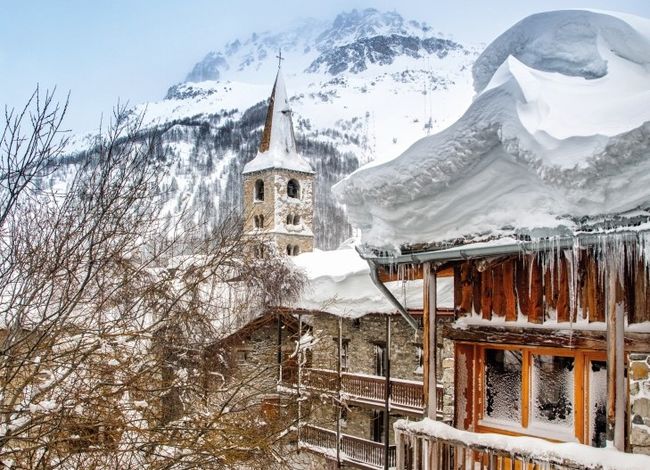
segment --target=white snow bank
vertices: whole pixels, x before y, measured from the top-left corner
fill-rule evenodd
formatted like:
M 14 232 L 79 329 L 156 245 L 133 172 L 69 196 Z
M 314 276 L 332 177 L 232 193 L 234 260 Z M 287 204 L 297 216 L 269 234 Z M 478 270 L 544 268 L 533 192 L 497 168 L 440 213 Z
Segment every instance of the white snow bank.
M 363 242 L 378 247 L 395 247 L 405 244 L 437 242 L 524 232 L 532 235 L 575 231 L 578 217 L 620 214 L 650 206 L 650 25 L 650 21 L 637 17 L 573 10 L 542 13 L 524 19 L 493 42 L 477 60 L 474 70 L 477 97 L 463 116 L 454 124 L 438 134 L 421 139 L 395 160 L 373 167 L 362 167 L 333 188 L 338 198 L 347 205 L 350 221 L 362 230 Z
M 291 259 L 297 267 L 304 271 L 308 280 L 306 287 L 295 307 L 309 310 L 322 311 L 350 318 L 357 318 L 369 313 L 395 313 L 396 309 L 383 295 L 372 282 L 368 265 L 353 248 L 346 247 L 335 251 L 317 251 L 301 254 Z M 421 279 L 403 282 L 399 281 L 386 284 L 398 300 L 408 309 L 421 309 L 423 286 Z M 453 306 L 453 282 L 441 278 L 438 282 L 438 307 L 449 307 Z
M 647 470 L 650 466 L 650 456 L 624 453 L 613 449 L 591 447 L 583 444 L 573 443 L 554 443 L 538 438 L 518 436 L 510 436 L 488 433 L 475 433 L 456 429 L 446 424 L 428 419 L 417 422 L 398 421 L 394 424 L 396 429 L 418 433 L 442 439 L 459 441 L 467 445 L 487 447 L 521 455 L 527 455 L 534 459 L 555 461 L 559 463 L 565 460 L 575 462 L 585 469 L 594 468 L 605 470 Z
M 482 91 L 496 71 L 509 56 L 514 57 L 529 67 L 537 70 L 555 72 L 565 75 L 590 79 L 604 77 L 608 71 L 608 61 L 600 49 L 606 44 L 613 54 L 628 61 L 643 65 L 650 65 L 650 42 L 640 26 L 643 22 L 637 23 L 632 15 L 620 15 L 616 13 L 576 10 L 566 10 L 541 13 L 529 16 L 516 24 L 492 42 L 477 60 L 473 68 L 474 85 L 477 92 Z

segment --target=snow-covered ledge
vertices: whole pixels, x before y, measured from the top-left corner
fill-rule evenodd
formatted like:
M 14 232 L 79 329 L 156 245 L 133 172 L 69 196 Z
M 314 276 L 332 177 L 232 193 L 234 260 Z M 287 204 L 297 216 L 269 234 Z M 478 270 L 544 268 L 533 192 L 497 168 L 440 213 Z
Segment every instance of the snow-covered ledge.
M 428 452 L 419 452 L 431 442 L 438 441 L 444 445 L 437 447 L 438 452 L 448 452 L 449 448 L 456 448 L 456 456 L 464 455 L 469 459 L 474 459 L 477 452 L 494 459 L 507 458 L 517 461 L 540 464 L 551 463 L 555 468 L 609 470 L 650 470 L 650 456 L 624 453 L 613 449 L 596 448 L 576 443 L 553 443 L 543 439 L 521 436 L 510 436 L 488 433 L 475 433 L 456 429 L 439 421 L 425 419 L 417 422 L 399 420 L 394 424 L 397 446 L 397 470 L 404 470 L 404 453 L 407 446 L 415 453 L 413 462 L 421 460 Z M 462 453 L 463 448 L 472 452 Z M 427 468 L 439 468 L 434 465 Z

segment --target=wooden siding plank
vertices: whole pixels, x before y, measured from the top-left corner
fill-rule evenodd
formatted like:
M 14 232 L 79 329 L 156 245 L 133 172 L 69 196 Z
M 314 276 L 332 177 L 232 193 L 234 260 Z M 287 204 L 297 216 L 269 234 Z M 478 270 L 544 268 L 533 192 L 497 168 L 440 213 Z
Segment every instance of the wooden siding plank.
M 493 289 L 493 285 L 492 270 L 487 270 L 481 273 L 481 313 L 483 319 L 490 320 L 492 316 L 492 305 Z
M 544 318 L 543 301 L 543 295 L 544 291 L 543 286 L 543 277 L 542 268 L 540 263 L 536 256 L 533 255 L 530 264 L 530 297 L 529 314 L 528 318 L 529 322 L 539 324 L 543 323 Z
M 557 308 L 557 322 L 568 322 L 570 319 L 570 299 L 568 266 L 568 262 L 564 255 L 561 255 L 559 262 L 558 277 L 558 291 L 556 310 Z
M 460 308 L 462 313 L 472 313 L 472 296 L 473 292 L 472 277 L 472 262 L 466 260 L 461 266 L 460 272 L 461 276 L 461 301 Z
M 517 311 L 515 285 L 515 264 L 514 260 L 509 260 L 503 264 L 503 286 L 505 302 L 505 313 L 506 321 L 517 321 Z
M 520 257 L 516 263 L 516 291 L 519 310 L 524 316 L 528 317 L 529 313 L 529 274 L 528 265 L 526 257 Z
M 492 269 L 493 275 L 493 309 L 494 315 L 501 317 L 505 316 L 505 297 L 503 277 L 503 269 L 502 265 L 498 265 L 500 266 L 496 266 Z
M 482 298 L 482 275 L 478 270 L 475 263 L 473 263 L 472 268 L 472 282 L 473 290 L 472 294 L 473 308 L 473 312 L 478 314 L 482 313 L 482 308 L 481 304 Z

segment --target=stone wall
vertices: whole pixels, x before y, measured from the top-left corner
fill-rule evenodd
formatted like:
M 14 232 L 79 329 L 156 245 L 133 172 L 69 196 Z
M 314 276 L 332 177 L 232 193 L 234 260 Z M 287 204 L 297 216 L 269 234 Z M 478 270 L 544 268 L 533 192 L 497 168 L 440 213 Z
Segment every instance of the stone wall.
M 631 410 L 630 417 L 631 421 L 630 426 L 630 432 L 629 444 L 631 452 L 650 455 L 650 353 L 645 354 L 631 353 L 629 357 L 630 393 L 630 406 Z
M 386 345 L 386 314 L 370 314 L 355 320 L 346 318 L 342 319 L 342 340 L 347 343 L 348 359 L 348 372 L 376 375 L 375 345 Z M 391 378 L 423 381 L 422 371 L 419 367 L 418 350 L 422 345 L 421 332 L 415 332 L 400 315 L 391 315 Z M 305 316 L 305 321 L 313 326 L 313 333 L 318 342 L 312 352 L 312 367 L 333 370 L 337 369 L 338 317 L 326 314 Z M 441 324 L 438 329 L 438 380 L 444 384 L 444 417 L 450 421 L 454 411 L 454 349 L 453 342 L 443 338 Z M 448 319 L 442 318 L 438 323 L 445 323 Z
M 267 233 L 281 253 L 285 253 L 287 245 L 298 246 L 300 252 L 308 252 L 313 251 L 314 244 L 313 229 L 313 215 L 314 175 L 294 171 L 273 169 L 244 175 L 244 202 L 245 228 L 246 232 L 258 233 L 255 229 L 255 216 L 263 215 L 264 219 L 263 233 Z M 288 181 L 294 179 L 300 184 L 299 198 L 288 197 L 287 190 Z M 255 182 L 261 179 L 264 183 L 264 201 L 255 200 Z M 299 223 L 294 223 L 295 216 L 299 216 Z M 287 223 L 287 216 L 290 216 L 291 223 Z

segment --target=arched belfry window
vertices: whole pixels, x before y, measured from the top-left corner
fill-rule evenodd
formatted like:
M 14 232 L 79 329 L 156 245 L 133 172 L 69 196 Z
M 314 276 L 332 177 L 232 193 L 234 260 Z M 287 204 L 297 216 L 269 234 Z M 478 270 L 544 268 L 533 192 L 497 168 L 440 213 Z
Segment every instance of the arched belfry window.
M 300 251 L 298 246 L 296 245 L 294 245 L 292 251 L 293 256 L 296 256 L 300 254 Z
M 256 215 L 254 218 L 255 227 L 258 228 L 263 228 L 264 226 L 264 216 L 262 215 Z
M 300 186 L 297 180 L 293 179 L 290 179 L 287 185 L 287 193 L 288 197 L 293 198 L 300 198 Z
M 291 225 L 292 223 L 293 218 L 291 214 L 288 214 L 286 218 L 286 225 Z
M 255 183 L 255 188 L 254 199 L 257 201 L 263 201 L 264 199 L 264 181 L 260 179 L 258 179 Z
M 291 245 L 287 245 L 286 249 L 287 253 L 287 255 L 291 256 L 292 254 L 292 247 Z
M 299 225 L 300 223 L 300 215 L 298 215 L 296 214 L 293 218 L 293 225 Z

